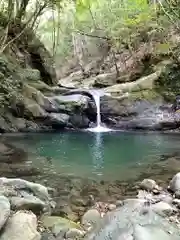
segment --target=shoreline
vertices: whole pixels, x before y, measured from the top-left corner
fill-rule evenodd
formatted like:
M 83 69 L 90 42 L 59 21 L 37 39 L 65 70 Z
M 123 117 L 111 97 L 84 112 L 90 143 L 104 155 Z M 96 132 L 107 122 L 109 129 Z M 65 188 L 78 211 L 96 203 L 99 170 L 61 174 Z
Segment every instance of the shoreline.
M 122 202 L 133 201 L 127 199 L 134 199 L 139 202 L 137 195 L 139 193 L 141 197 L 146 199 L 152 191 L 146 190 L 142 193 L 142 181 L 145 179 L 153 179 L 152 182 L 155 181 L 158 188 L 153 189 L 152 193 L 155 198 L 165 193 L 166 196 L 170 194 L 167 190 L 168 184 L 170 180 L 180 169 L 180 155 L 164 155 L 154 163 L 150 163 L 146 166 L 144 165 L 140 174 L 136 178 L 127 180 L 98 180 L 76 176 L 69 176 L 56 171 L 55 166 L 47 162 L 47 160 L 43 158 L 38 160 L 39 161 L 37 165 L 26 156 L 25 150 L 17 148 L 14 149 L 12 145 L 1 145 L 0 148 L 3 149 L 7 146 L 7 151 L 4 153 L 10 153 L 6 159 L 7 154 L 2 154 L 0 164 L 0 173 L 1 177 L 18 178 L 39 184 L 47 188 L 50 195 L 50 203 L 48 205 L 51 209 L 45 218 L 46 220 L 41 221 L 41 217 L 37 216 L 38 221 L 37 228 L 41 236 L 47 236 L 40 240 L 47 240 L 51 239 L 50 236 L 54 237 L 53 240 L 59 239 L 54 236 L 54 231 L 57 232 L 61 230 L 64 225 L 63 221 L 65 221 L 68 226 L 68 231 L 71 230 L 71 234 L 80 235 L 79 239 L 91 239 L 90 237 L 84 238 L 84 234 L 88 233 L 91 234 L 90 225 L 86 226 L 85 230 L 81 223 L 82 219 L 91 217 L 91 221 L 101 221 L 106 215 L 119 209 L 122 207 Z M 57 219 L 59 219 L 60 223 L 59 222 L 54 230 L 54 225 Z M 28 207 L 33 205 L 28 202 L 25 206 Z M 103 240 L 103 238 L 91 238 L 97 240 Z M 14 217 L 20 216 L 22 213 L 16 212 L 19 213 Z M 23 193 L 23 198 L 29 195 Z M 23 210 L 22 204 L 19 210 Z M 70 229 L 74 228 L 78 229 L 78 231 Z M 12 197 L 8 200 L 12 202 Z M 30 216 L 34 218 L 34 215 L 30 214 Z M 47 219 L 51 222 L 47 224 Z M 25 216 L 26 212 L 22 211 Z M 28 197 L 28 201 L 32 198 Z M 172 222 L 176 222 L 175 218 Z M 12 194 L 11 189 L 9 194 Z M 19 154 L 17 156 L 17 149 Z M 0 177 L 0 184 L 2 181 Z

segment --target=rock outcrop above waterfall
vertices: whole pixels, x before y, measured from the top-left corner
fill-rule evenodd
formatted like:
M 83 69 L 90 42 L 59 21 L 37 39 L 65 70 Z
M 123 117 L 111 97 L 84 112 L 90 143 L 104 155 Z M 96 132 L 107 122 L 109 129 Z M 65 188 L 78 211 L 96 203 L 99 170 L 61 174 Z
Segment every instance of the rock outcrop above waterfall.
M 18 78 L 17 87 L 13 81 L 8 86 L 13 85 L 14 89 L 4 89 L 5 93 L 1 96 L 3 97 L 0 112 L 0 133 L 9 132 L 30 132 L 45 131 L 68 128 L 87 128 L 91 120 L 95 118 L 95 112 L 89 97 L 81 95 L 60 97 L 59 95 L 65 94 L 68 90 L 68 89 L 55 86 L 53 87 L 48 85 L 41 80 L 39 69 L 24 69 L 19 66 L 16 70 L 4 56 L 0 60 L 0 70 L 4 69 L 1 77 L 4 82 L 8 76 Z
M 132 75 L 127 81 L 124 80 L 120 81 L 117 77 L 112 82 L 108 72 L 94 77 L 83 78 L 79 77 L 75 73 L 66 78 L 60 80 L 58 84 L 68 87 L 89 88 L 96 87 L 100 87 L 104 94 L 101 98 L 101 110 L 102 122 L 106 124 L 109 127 L 115 129 L 152 130 L 171 131 L 179 131 L 180 123 L 180 117 L 178 112 L 174 112 L 180 108 L 174 108 L 174 104 L 178 106 L 176 103 L 175 97 L 178 92 L 178 72 L 175 73 L 176 65 L 171 61 L 164 60 L 157 63 L 156 66 L 151 69 L 150 73 L 138 78 L 134 79 Z M 143 70 L 139 65 L 133 65 L 132 69 L 128 68 L 123 70 L 126 74 L 136 68 L 142 71 L 142 75 L 144 75 Z M 167 79 L 173 78 L 172 83 Z M 152 68 L 151 64 L 149 64 L 149 68 Z

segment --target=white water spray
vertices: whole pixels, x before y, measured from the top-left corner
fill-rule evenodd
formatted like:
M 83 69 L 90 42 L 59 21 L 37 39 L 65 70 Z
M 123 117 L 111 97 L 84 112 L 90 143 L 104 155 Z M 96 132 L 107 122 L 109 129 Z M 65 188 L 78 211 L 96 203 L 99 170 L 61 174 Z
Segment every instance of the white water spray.
M 104 95 L 104 92 L 100 90 L 96 90 L 92 89 L 94 90 L 89 90 L 89 91 L 92 95 L 94 99 L 96 105 L 97 113 L 97 120 L 96 125 L 97 123 L 96 127 L 92 128 L 89 128 L 88 131 L 97 132 L 108 132 L 113 130 L 111 129 L 110 129 L 102 125 L 101 119 L 100 104 L 100 97 Z

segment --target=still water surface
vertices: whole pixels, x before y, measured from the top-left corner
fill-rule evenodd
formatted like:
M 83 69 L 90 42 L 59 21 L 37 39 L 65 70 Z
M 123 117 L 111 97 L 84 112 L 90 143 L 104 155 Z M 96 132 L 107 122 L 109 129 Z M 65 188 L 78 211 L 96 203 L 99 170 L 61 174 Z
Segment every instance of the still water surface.
M 21 134 L 14 136 L 8 136 L 9 140 L 18 146 L 22 147 L 28 151 L 30 155 L 34 157 L 37 162 L 39 157 L 44 157 L 51 161 L 57 171 L 65 173 L 84 177 L 84 176 L 96 178 L 104 178 L 123 179 L 128 178 L 133 174 L 135 174 L 142 165 L 156 161 L 163 154 L 169 154 L 180 151 L 180 135 L 168 135 L 156 133 L 145 133 L 123 132 L 108 132 L 104 133 L 82 132 L 64 132 L 60 133 L 32 134 Z

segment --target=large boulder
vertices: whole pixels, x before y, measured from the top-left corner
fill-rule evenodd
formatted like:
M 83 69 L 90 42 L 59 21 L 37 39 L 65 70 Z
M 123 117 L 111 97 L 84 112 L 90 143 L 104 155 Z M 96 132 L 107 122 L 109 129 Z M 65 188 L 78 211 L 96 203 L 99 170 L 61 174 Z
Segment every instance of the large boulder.
M 0 231 L 3 228 L 10 215 L 10 203 L 8 199 L 9 198 L 7 198 L 4 196 L 0 196 L 0 213 L 1 211 L 0 220 Z
M 104 217 L 101 221 L 85 238 L 87 240 L 98 240 L 111 239 L 115 240 L 124 239 L 148 240 L 161 239 L 175 240 L 179 239 L 180 235 L 180 230 L 172 223 L 171 223 L 150 209 L 152 208 L 147 205 L 142 204 L 142 200 L 139 205 L 136 203 L 140 200 L 136 200 L 135 206 L 132 202 L 127 202 L 121 207 L 116 210 L 109 213 Z M 150 228 L 152 232 L 152 236 L 149 234 Z M 142 229 L 137 226 L 141 225 Z M 171 235 L 168 233 L 171 232 Z
M 127 97 L 123 99 L 118 98 L 114 97 L 104 96 L 101 99 L 101 110 L 102 120 L 112 128 L 124 129 L 128 129 L 155 130 L 166 130 L 175 129 L 180 126 L 180 116 L 172 111 L 172 105 L 164 103 L 162 99 L 160 98 L 151 99 L 147 100 L 143 99 L 132 99 L 131 97 Z
M 40 234 L 37 231 L 37 220 L 36 216 L 32 213 L 19 211 L 20 212 L 16 212 L 8 221 L 0 237 L 0 240 L 18 240 L 22 239 L 27 240 L 40 240 L 41 238 Z
M 180 189 L 180 172 L 178 173 L 174 176 L 170 182 L 170 189 L 174 192 L 179 191 Z
M 44 124 L 48 126 L 48 125 L 52 127 L 54 129 L 60 129 L 68 126 L 70 117 L 68 114 L 62 113 L 51 113 L 47 116 L 49 117 L 44 121 Z
M 43 201 L 48 201 L 49 199 L 48 189 L 44 186 L 43 185 L 27 181 L 22 179 L 14 178 L 9 178 L 1 177 L 0 180 L 0 188 L 2 195 L 5 191 L 6 193 L 8 190 L 12 192 L 13 196 L 14 194 L 18 196 L 20 194 L 21 197 L 21 191 L 27 191 L 27 192 L 32 194 Z
M 123 93 L 129 92 L 127 93 L 136 92 L 137 92 L 145 90 L 152 90 L 154 86 L 155 81 L 157 80 L 160 75 L 160 72 L 158 71 L 156 72 L 151 74 L 147 76 L 141 78 L 133 82 L 130 82 L 118 84 L 108 87 L 105 90 L 105 92 L 110 93 L 113 97 L 113 95 L 117 96 Z
M 88 104 L 90 100 L 87 96 L 84 96 L 80 94 L 73 94 L 69 95 L 61 96 L 56 96 L 52 98 L 58 105 L 58 106 L 60 110 L 69 113 L 80 111 L 82 111 L 88 108 Z
M 169 240 L 178 240 L 179 237 L 177 236 L 171 236 L 171 234 L 169 234 L 169 232 L 162 230 L 164 229 L 159 228 L 155 225 L 153 224 L 149 224 L 142 226 L 138 224 L 136 224 L 133 229 L 134 231 L 134 235 L 133 233 L 134 239 L 135 240 L 156 240 L 160 239 Z
M 42 213 L 45 207 L 45 202 L 42 201 L 38 198 L 34 196 L 26 193 L 24 197 L 21 196 L 21 197 L 14 196 L 10 198 L 11 206 L 12 209 L 15 210 L 30 210 L 35 213 L 37 214 Z
M 23 91 L 24 97 L 25 95 L 27 99 L 29 99 L 33 100 L 41 107 L 46 111 L 49 112 L 58 112 L 59 110 L 57 104 L 54 104 L 49 98 L 44 96 L 42 92 L 33 87 L 28 84 L 24 84 Z

